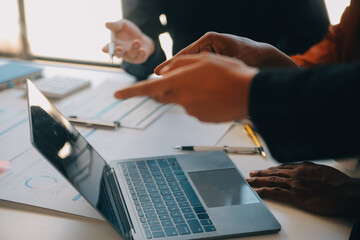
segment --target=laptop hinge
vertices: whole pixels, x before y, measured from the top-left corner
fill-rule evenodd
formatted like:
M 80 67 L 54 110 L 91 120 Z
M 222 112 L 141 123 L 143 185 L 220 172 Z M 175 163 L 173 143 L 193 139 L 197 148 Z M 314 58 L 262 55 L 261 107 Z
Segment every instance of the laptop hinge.
M 114 195 L 115 200 L 116 208 L 119 213 L 120 216 L 124 216 L 125 218 L 125 222 L 124 220 L 123 225 L 125 224 L 124 229 L 127 229 L 127 234 L 126 238 L 129 239 L 135 239 L 133 238 L 135 231 L 126 203 L 116 176 L 115 173 L 114 169 L 109 167 L 107 173 L 108 178 L 111 188 L 112 192 Z

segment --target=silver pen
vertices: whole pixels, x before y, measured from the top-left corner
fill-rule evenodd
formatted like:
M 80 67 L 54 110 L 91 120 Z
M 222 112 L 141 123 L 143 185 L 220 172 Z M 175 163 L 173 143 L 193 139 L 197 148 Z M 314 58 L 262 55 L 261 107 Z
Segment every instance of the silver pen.
M 112 64 L 113 64 L 113 60 L 115 53 L 115 35 L 112 30 L 111 32 L 110 30 L 110 40 L 111 40 L 109 44 L 109 55 L 111 63 Z
M 175 149 L 187 151 L 217 151 L 222 150 L 228 153 L 241 154 L 255 154 L 259 153 L 259 148 L 257 147 L 238 147 L 228 146 L 224 145 L 226 146 L 177 146 L 173 148 Z
M 79 118 L 75 116 L 70 116 L 69 118 L 68 116 L 68 121 L 72 123 L 82 125 L 87 127 L 98 128 L 109 128 L 116 129 L 120 127 L 120 123 L 116 121 L 112 122 L 105 122 L 97 120 L 85 119 Z

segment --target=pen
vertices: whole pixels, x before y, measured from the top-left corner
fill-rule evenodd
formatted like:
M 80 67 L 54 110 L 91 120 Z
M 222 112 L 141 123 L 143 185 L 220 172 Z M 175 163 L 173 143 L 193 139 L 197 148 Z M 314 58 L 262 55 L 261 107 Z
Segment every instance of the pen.
M 264 150 L 259 140 L 255 134 L 253 130 L 249 124 L 245 124 L 244 128 L 247 133 L 254 143 L 258 148 L 261 155 L 264 159 L 266 159 L 266 155 Z
M 109 44 L 109 55 L 111 63 L 112 64 L 113 64 L 113 60 L 115 52 L 115 36 L 113 32 L 114 31 L 110 31 L 110 40 L 111 40 Z
M 254 154 L 259 153 L 259 148 L 257 147 L 234 147 L 228 146 L 224 145 L 226 146 L 177 146 L 173 148 L 175 149 L 187 151 L 217 151 L 222 150 L 228 153 L 241 154 Z
M 96 128 L 110 128 L 115 129 L 120 127 L 120 123 L 116 121 L 112 122 L 105 122 L 96 120 L 84 119 L 78 118 L 75 116 L 70 116 L 68 119 L 69 122 L 76 124 L 84 125 L 84 126 Z

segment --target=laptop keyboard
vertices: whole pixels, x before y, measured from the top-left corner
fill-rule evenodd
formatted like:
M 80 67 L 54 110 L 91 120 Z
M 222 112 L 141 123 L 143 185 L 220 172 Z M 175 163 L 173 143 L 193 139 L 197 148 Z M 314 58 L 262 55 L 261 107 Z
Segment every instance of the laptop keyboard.
M 162 159 L 120 163 L 125 178 L 138 214 L 139 219 L 143 226 L 146 235 L 148 239 L 156 238 L 177 236 L 217 231 L 206 211 L 184 173 L 175 158 Z

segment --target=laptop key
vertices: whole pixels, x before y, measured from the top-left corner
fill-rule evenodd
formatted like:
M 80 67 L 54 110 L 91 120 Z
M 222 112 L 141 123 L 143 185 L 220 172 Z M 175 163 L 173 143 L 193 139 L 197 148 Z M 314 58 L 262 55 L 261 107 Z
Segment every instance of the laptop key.
M 156 181 L 156 183 L 158 186 L 163 185 L 167 185 L 166 181 L 162 180 L 160 181 Z
M 201 219 L 200 222 L 202 225 L 212 225 L 213 224 L 211 220 L 209 219 Z
M 202 206 L 202 205 L 195 192 L 192 187 L 188 181 L 181 181 L 180 184 L 189 200 L 191 205 L 194 206 Z
M 154 193 L 150 193 L 151 198 L 157 198 L 161 197 L 161 194 L 158 192 L 152 192 Z
M 163 208 L 165 208 L 165 204 L 163 203 L 155 203 L 154 206 L 156 209 Z
M 176 175 L 177 179 L 180 181 L 187 181 L 187 177 L 184 175 Z
M 143 211 L 146 213 L 154 212 L 156 210 L 152 207 L 146 207 L 142 209 L 144 210 Z
M 169 186 L 172 187 L 177 187 L 180 185 L 176 182 L 169 182 Z
M 150 201 L 150 198 L 147 196 L 143 197 L 139 197 L 140 202 L 143 202 Z M 134 198 L 134 200 L 135 200 L 135 199 Z
M 174 200 L 174 198 L 172 196 L 168 195 L 164 196 L 163 197 L 163 198 L 165 201 L 170 200 Z
M 153 182 L 148 182 L 150 183 L 146 183 L 145 186 L 148 188 L 156 187 L 156 184 Z
M 152 188 L 148 188 L 148 191 L 149 193 L 158 192 L 158 189 L 155 187 L 150 187 Z
M 184 216 L 186 219 L 191 219 L 196 218 L 196 215 L 193 213 L 185 213 Z
M 175 218 L 182 217 L 181 213 L 179 212 L 171 212 L 170 214 L 172 218 Z
M 144 202 L 140 205 L 142 205 L 142 207 L 151 207 L 154 205 L 150 202 Z
M 169 214 L 162 214 L 158 215 L 158 216 L 161 221 L 167 220 L 171 220 L 171 216 L 170 218 Z
M 167 160 L 169 163 L 176 162 L 177 162 L 176 158 L 168 158 Z
M 180 170 L 174 170 L 174 174 L 177 175 L 184 175 L 184 172 Z
M 169 190 L 169 188 L 165 185 L 160 185 L 159 188 L 159 190 Z
M 184 235 L 192 233 L 190 231 L 190 230 L 186 224 L 178 224 L 177 223 L 176 228 L 178 231 L 180 235 Z
M 154 238 L 158 238 L 165 237 L 165 235 L 163 231 L 159 231 L 161 232 L 153 232 L 153 234 Z
M 157 166 L 157 164 L 155 160 L 148 160 L 146 161 L 148 165 L 149 166 L 151 167 L 152 166 Z
M 178 218 L 174 218 L 173 220 L 175 224 L 178 224 L 185 223 L 185 222 L 184 218 L 180 217 Z
M 180 197 L 184 196 L 184 193 L 182 192 L 175 192 L 173 193 L 174 197 Z
M 157 161 L 157 162 L 161 168 L 169 168 L 169 165 L 165 159 L 160 159 L 158 160 Z
M 205 208 L 203 207 L 195 207 L 193 208 L 195 212 L 196 213 L 206 213 Z
M 160 224 L 159 220 L 155 219 L 150 219 L 149 221 L 148 219 L 148 224 L 151 226 L 156 225 L 160 225 Z
M 152 239 L 152 235 L 150 230 L 145 230 L 145 232 L 147 239 Z
M 170 212 L 180 211 L 179 207 L 177 206 L 171 206 L 169 207 L 168 208 Z
M 173 224 L 171 220 L 170 221 L 168 220 L 164 220 L 166 221 L 161 221 L 162 226 L 164 227 L 168 227 L 173 226 Z
M 164 229 L 166 236 L 177 236 L 178 234 L 175 227 L 168 227 L 164 228 Z
M 179 204 L 179 206 L 181 202 L 186 202 L 186 204 L 188 204 L 186 207 L 190 205 L 188 203 L 186 197 L 176 197 L 176 200 Z M 182 207 L 181 205 L 180 207 Z
M 187 222 L 190 228 L 193 233 L 199 233 L 204 232 L 204 231 L 201 226 L 198 220 L 196 219 L 190 219 L 192 220 L 187 220 Z
M 208 226 L 204 226 L 204 230 L 207 232 L 217 231 L 216 230 L 216 228 L 212 225 Z
M 193 212 L 191 208 L 181 208 L 181 211 L 184 213 L 192 213 Z
M 185 202 L 181 202 L 177 201 L 180 203 L 178 203 L 181 208 L 186 207 L 190 207 L 190 205 L 187 201 Z M 177 199 L 178 199 L 178 198 L 177 197 Z
M 147 217 L 145 218 L 150 219 L 157 219 L 157 214 L 153 213 L 148 213 L 144 215 Z
M 153 225 L 155 226 L 150 226 L 151 231 L 154 231 L 152 232 L 157 231 L 162 231 L 162 227 L 159 225 Z
M 171 195 L 171 192 L 168 190 L 163 190 L 160 192 L 162 196 L 169 195 Z
M 152 202 L 155 204 L 156 203 L 163 203 L 163 200 L 160 198 L 152 198 Z
M 165 201 L 166 205 L 168 206 L 172 206 L 177 205 L 175 201 L 173 200 L 167 200 L 169 201 Z
M 160 208 L 162 209 L 158 209 L 155 211 L 159 214 L 168 214 L 169 213 L 167 209 L 165 208 Z
M 198 218 L 201 219 L 208 219 L 209 218 L 208 214 L 204 213 L 200 214 L 197 214 Z
M 175 177 L 166 177 L 166 179 L 168 182 L 172 182 L 177 181 Z

